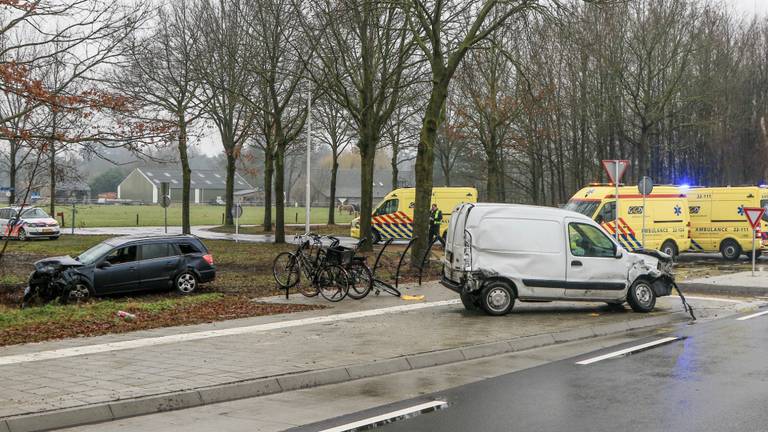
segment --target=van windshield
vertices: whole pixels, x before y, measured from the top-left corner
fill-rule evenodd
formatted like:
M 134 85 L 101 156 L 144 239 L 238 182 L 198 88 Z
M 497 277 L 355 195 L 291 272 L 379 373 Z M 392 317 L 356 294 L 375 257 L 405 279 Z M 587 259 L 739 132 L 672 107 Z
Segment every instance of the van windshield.
M 592 201 L 576 200 L 572 199 L 566 205 L 564 209 L 580 213 L 586 216 L 591 218 L 594 214 L 596 210 L 600 203 L 600 201 Z
M 763 209 L 765 209 L 765 213 L 764 211 L 762 218 L 764 222 L 765 221 L 768 222 L 768 199 L 763 199 L 760 204 Z
M 397 212 L 398 208 L 399 200 L 397 199 L 390 199 L 385 201 L 375 210 L 373 215 L 376 216 L 391 214 Z

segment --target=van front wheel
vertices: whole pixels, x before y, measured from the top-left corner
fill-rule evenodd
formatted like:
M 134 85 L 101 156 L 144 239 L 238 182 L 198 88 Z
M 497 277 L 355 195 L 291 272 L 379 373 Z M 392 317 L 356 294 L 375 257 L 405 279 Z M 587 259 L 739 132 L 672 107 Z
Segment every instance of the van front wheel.
M 500 316 L 509 313 L 514 305 L 515 297 L 513 289 L 507 284 L 503 282 L 498 281 L 489 283 L 481 292 L 481 305 L 485 312 L 491 315 Z
M 638 279 L 631 286 L 627 295 L 627 301 L 632 309 L 634 311 L 644 313 L 650 312 L 654 309 L 656 301 L 656 296 L 651 285 L 648 281 L 642 279 Z
M 725 259 L 734 261 L 738 259 L 742 252 L 741 247 L 735 240 L 731 239 L 726 239 L 722 244 L 720 250 L 722 254 Z

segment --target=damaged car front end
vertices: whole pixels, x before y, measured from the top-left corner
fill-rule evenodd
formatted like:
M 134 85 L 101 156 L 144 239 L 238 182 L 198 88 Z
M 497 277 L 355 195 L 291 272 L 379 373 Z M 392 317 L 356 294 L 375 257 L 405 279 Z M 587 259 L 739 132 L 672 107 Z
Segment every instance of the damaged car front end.
M 627 279 L 630 284 L 639 278 L 643 278 L 649 281 L 652 285 L 654 292 L 657 297 L 670 296 L 672 289 L 675 285 L 674 276 L 672 272 L 673 262 L 672 257 L 662 252 L 651 249 L 640 249 L 634 251 L 631 256 L 635 258 L 629 270 Z
M 69 302 L 86 300 L 92 293 L 79 269 L 85 264 L 69 256 L 61 256 L 40 260 L 34 263 L 35 270 L 30 274 L 28 285 L 25 289 L 21 307 L 25 307 L 36 301 L 46 303 L 57 299 L 64 304 Z

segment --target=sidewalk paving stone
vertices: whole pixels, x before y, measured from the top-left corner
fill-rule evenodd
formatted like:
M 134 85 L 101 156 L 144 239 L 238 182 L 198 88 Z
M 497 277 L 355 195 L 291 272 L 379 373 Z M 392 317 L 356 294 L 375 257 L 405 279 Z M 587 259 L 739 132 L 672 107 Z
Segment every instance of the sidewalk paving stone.
M 656 313 L 614 312 L 602 304 L 582 303 L 521 304 L 506 318 L 466 313 L 460 303 L 322 324 L 309 324 L 254 333 L 246 333 L 54 359 L 2 365 L 0 375 L 11 378 L 10 385 L 0 387 L 0 421 L 9 420 L 12 432 L 18 432 L 9 417 L 37 411 L 99 404 L 119 407 L 120 413 L 110 412 L 113 417 L 137 413 L 148 406 L 157 409 L 172 409 L 184 406 L 301 388 L 413 368 L 425 367 L 554 343 L 559 340 L 589 337 L 602 332 L 594 326 L 613 325 L 617 331 L 625 331 L 629 322 L 667 323 L 684 319 L 678 299 L 661 299 Z M 168 329 L 127 334 L 0 348 L 0 357 L 56 349 L 226 328 L 230 328 L 410 304 L 390 296 L 372 297 L 359 302 L 345 301 L 322 310 Z M 412 289 L 411 293 L 426 294 L 427 301 L 454 300 L 456 296 L 433 282 Z M 292 297 L 291 302 L 319 302 L 323 300 Z M 231 384 L 233 397 L 222 396 L 226 384 Z M 105 413 L 101 411 L 85 411 L 86 415 Z

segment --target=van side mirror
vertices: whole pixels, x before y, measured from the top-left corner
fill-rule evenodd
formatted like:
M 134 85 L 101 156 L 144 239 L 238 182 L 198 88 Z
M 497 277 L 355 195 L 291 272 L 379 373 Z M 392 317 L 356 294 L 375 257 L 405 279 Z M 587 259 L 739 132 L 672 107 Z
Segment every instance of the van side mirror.
M 623 257 L 623 253 L 621 249 L 617 249 L 614 256 L 617 259 L 619 259 Z

